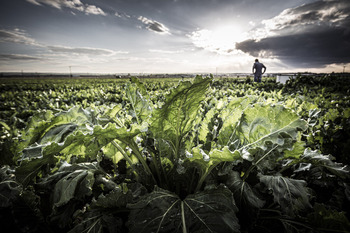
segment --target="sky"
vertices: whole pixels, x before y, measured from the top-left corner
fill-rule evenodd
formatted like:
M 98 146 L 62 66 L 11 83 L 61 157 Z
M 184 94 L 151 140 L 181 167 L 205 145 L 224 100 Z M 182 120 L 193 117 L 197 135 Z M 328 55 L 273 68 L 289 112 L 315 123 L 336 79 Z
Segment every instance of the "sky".
M 251 73 L 255 57 L 267 67 L 267 73 L 290 72 L 350 72 L 350 0 L 290 0 L 286 1 L 274 0 L 106 0 L 0 0 L 0 72 L 106 73 L 134 73 L 145 74 L 168 73 Z

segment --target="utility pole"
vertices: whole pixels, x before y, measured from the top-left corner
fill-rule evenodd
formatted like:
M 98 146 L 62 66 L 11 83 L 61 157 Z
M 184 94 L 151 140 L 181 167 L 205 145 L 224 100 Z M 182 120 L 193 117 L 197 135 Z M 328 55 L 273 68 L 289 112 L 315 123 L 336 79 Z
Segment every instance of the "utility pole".
M 345 73 L 345 69 L 346 65 L 343 65 L 343 73 Z
M 72 77 L 71 66 L 69 66 L 70 73 L 70 77 Z

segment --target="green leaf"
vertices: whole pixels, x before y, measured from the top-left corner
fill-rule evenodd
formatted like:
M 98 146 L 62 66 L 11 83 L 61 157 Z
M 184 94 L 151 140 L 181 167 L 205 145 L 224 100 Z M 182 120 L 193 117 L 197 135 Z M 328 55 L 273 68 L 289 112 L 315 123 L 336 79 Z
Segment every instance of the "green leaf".
M 205 98 L 205 93 L 211 80 L 212 79 L 204 79 L 197 77 L 192 83 L 188 81 L 182 82 L 166 96 L 166 101 L 162 107 L 154 110 L 152 116 L 153 120 L 151 124 L 150 129 L 156 139 L 159 139 L 167 141 L 173 149 L 173 156 L 178 157 L 184 141 L 185 136 L 191 131 L 199 109 L 201 101 Z
M 285 150 L 284 153 L 284 158 L 298 158 L 304 154 L 306 144 L 305 141 L 304 141 L 297 139 L 299 140 L 295 142 L 291 150 Z
M 104 233 L 103 229 L 105 224 L 103 222 L 102 216 L 98 213 L 97 214 L 91 213 L 87 214 L 86 214 L 80 223 L 76 225 L 73 229 L 72 229 L 67 233 Z M 114 224 L 118 221 L 114 221 L 114 222 L 110 224 Z
M 295 215 L 300 211 L 311 207 L 309 200 L 309 192 L 307 186 L 306 188 L 307 183 L 303 180 L 297 180 L 281 176 L 259 175 L 260 180 L 267 188 L 272 194 L 274 198 L 274 202 L 279 205 L 282 211 L 287 214 L 291 216 Z
M 230 102 L 225 108 L 220 115 L 223 121 L 223 125 L 222 128 L 219 133 L 218 140 L 218 144 L 223 145 L 223 146 L 228 145 L 234 141 L 235 139 L 234 137 L 237 130 L 241 122 L 243 115 L 244 110 L 249 107 L 253 107 L 252 105 L 257 99 L 257 97 L 253 96 L 247 96 L 249 97 L 235 98 L 230 101 Z
M 337 163 L 333 161 L 330 155 L 326 155 L 320 154 L 317 150 L 313 151 L 309 148 L 306 148 L 303 155 L 298 159 L 293 161 L 292 163 L 306 163 L 311 165 L 315 167 L 321 167 L 326 170 L 334 174 L 335 175 L 344 179 L 349 178 L 350 174 L 349 167 L 340 163 Z
M 238 210 L 233 199 L 231 191 L 224 186 L 220 186 L 215 189 L 209 189 L 202 192 L 191 195 L 185 198 L 183 202 L 185 205 L 185 222 L 188 232 L 240 232 L 239 230 L 240 226 L 239 225 L 238 220 L 235 214 Z
M 46 129 L 50 127 L 52 119 L 54 118 L 53 112 L 51 111 L 47 111 L 35 115 L 31 117 L 29 122 L 25 130 L 23 131 L 22 136 L 22 141 L 17 145 L 17 149 L 18 153 L 22 152 L 23 149 L 35 143 L 35 142 L 39 142 L 46 130 Z
M 41 139 L 39 142 L 40 144 L 44 144 L 52 142 L 60 143 L 61 142 L 66 138 L 64 137 L 74 131 L 77 127 L 77 125 L 72 123 L 66 123 L 68 124 L 63 124 L 53 127 L 48 131 L 45 134 Z
M 237 151 L 233 152 L 228 149 L 228 147 L 224 147 L 223 150 L 214 149 L 207 154 L 207 153 L 200 148 L 196 147 L 192 149 L 192 154 L 185 159 L 185 162 L 189 162 L 202 170 L 203 175 L 206 171 L 211 170 L 211 167 L 216 165 L 222 162 L 232 162 L 237 163 L 242 160 L 241 159 L 240 155 Z
M 68 203 L 71 199 L 76 198 L 76 199 L 91 195 L 92 193 L 92 186 L 94 182 L 94 176 L 93 172 L 86 170 L 77 170 L 72 172 L 65 176 L 56 183 L 53 194 L 53 201 L 55 207 L 59 207 Z
M 86 133 L 90 131 L 92 125 L 97 122 L 96 115 L 93 110 L 87 110 L 80 107 L 74 107 L 67 111 L 63 111 L 55 115 L 53 115 L 51 111 L 49 111 L 35 115 L 32 117 L 26 129 L 23 133 L 22 139 L 20 143 L 16 146 L 17 153 L 23 152 L 22 158 L 33 157 L 32 153 L 37 154 L 41 154 L 42 149 L 47 145 L 54 143 L 62 143 L 68 135 L 69 135 L 73 132 L 78 128 L 82 132 Z
M 131 80 L 135 83 L 129 83 L 126 87 L 126 93 L 128 100 L 131 104 L 132 108 L 132 113 L 131 115 L 136 117 L 137 123 L 140 124 L 148 119 L 151 115 L 152 109 L 149 103 L 149 100 L 144 97 L 147 95 L 147 91 L 143 85 L 135 78 Z
M 121 104 L 118 104 L 112 107 L 113 108 L 108 108 L 104 111 L 103 116 L 110 118 L 115 118 L 118 113 L 118 112 L 123 110 L 123 108 Z
M 127 204 L 134 202 L 140 196 L 145 194 L 147 190 L 140 184 L 136 183 L 128 186 L 124 183 L 117 187 L 106 195 L 101 194 L 96 201 L 93 201 L 89 208 L 87 212 L 82 212 L 82 214 L 76 217 L 79 222 L 69 233 L 77 232 L 75 233 L 88 232 L 105 232 L 114 233 L 125 232 L 125 226 L 123 226 L 123 222 L 120 216 L 125 216 L 128 214 L 129 210 L 126 209 Z
M 125 157 L 123 155 L 112 143 L 110 143 L 108 144 L 102 148 L 102 150 L 104 154 L 107 158 L 110 158 L 113 162 L 114 163 L 116 164 Z
M 223 125 L 219 133 L 218 141 L 219 146 L 229 146 L 230 150 L 235 151 L 239 151 L 243 159 L 260 163 L 259 168 L 271 162 L 270 167 L 274 167 L 279 158 L 278 157 L 282 158 L 283 151 L 288 150 L 293 150 L 297 154 L 299 147 L 295 147 L 295 143 L 300 137 L 300 132 L 307 129 L 306 121 L 300 119 L 298 115 L 290 109 L 285 108 L 281 105 L 276 105 L 259 103 L 255 103 L 258 99 L 252 95 L 248 97 L 233 99 L 219 115 L 223 121 Z M 272 148 L 278 152 L 277 153 L 266 152 Z
M 117 188 L 113 190 L 106 195 L 101 194 L 96 201 L 96 202 L 93 203 L 92 207 L 95 208 L 102 208 L 106 209 L 113 208 L 117 208 L 126 207 L 128 203 L 132 202 L 133 198 L 132 190 L 129 190 L 125 188 L 121 187 L 117 187 Z
M 211 108 L 206 114 L 204 118 L 201 122 L 201 127 L 200 125 L 198 136 L 199 140 L 206 142 L 207 140 L 207 135 L 210 133 L 209 126 L 208 126 L 215 114 L 217 110 L 216 108 Z
M 99 107 L 98 111 L 99 113 L 99 115 L 97 119 L 97 124 L 104 126 L 109 123 L 112 122 L 117 123 L 119 127 L 121 127 L 126 126 L 120 117 L 120 114 L 124 113 L 123 112 L 123 108 L 122 104 L 118 104 L 111 107 L 105 106 L 104 105 Z
M 15 177 L 13 174 L 15 172 L 9 168 L 11 167 L 7 166 L 2 166 L 0 169 L 0 208 L 10 207 L 12 205 L 12 201 L 16 200 L 19 196 L 22 191 L 22 187 L 16 182 Z
M 185 164 L 189 167 L 193 166 L 197 168 L 200 176 L 200 179 L 195 190 L 198 191 L 201 187 L 203 183 L 206 178 L 210 173 L 219 163 L 224 162 L 232 162 L 234 165 L 242 161 L 241 154 L 237 151 L 233 151 L 235 152 L 230 151 L 227 146 L 221 150 L 215 149 L 211 150 L 208 154 L 200 148 L 196 147 L 192 149 L 192 154 L 185 159 Z
M 20 165 L 16 168 L 15 172 L 17 181 L 21 183 L 23 186 L 27 186 L 29 183 L 33 182 L 36 177 L 42 172 L 44 172 L 48 170 L 48 169 L 51 165 L 55 165 L 58 160 L 59 159 L 55 158 L 52 154 L 47 154 L 49 155 L 40 156 L 36 158 L 32 159 L 26 159 L 21 161 Z
M 69 233 L 107 233 L 105 232 L 112 233 L 116 233 L 123 232 L 122 228 L 123 224 L 123 222 L 121 218 L 117 217 L 110 213 L 92 212 L 88 212 L 87 214 L 83 215 L 82 220 L 81 222 L 68 232 Z
M 84 200 L 85 196 L 90 196 L 92 193 L 92 187 L 95 182 L 95 175 L 101 172 L 98 168 L 95 163 L 81 163 L 72 165 L 65 162 L 63 162 L 58 170 L 54 173 L 49 175 L 42 179 L 37 183 L 37 187 L 44 192 L 51 192 L 53 205 L 54 209 L 58 207 L 62 206 L 66 204 L 72 200 Z
M 87 158 L 95 158 L 97 154 L 102 148 L 110 143 L 115 139 L 119 140 L 127 144 L 131 144 L 134 137 L 147 128 L 143 125 L 132 125 L 130 129 L 123 127 L 117 127 L 117 125 L 113 123 L 110 123 L 103 127 L 99 125 L 95 125 L 89 133 L 85 133 L 80 131 L 76 131 L 75 133 L 69 135 L 63 143 L 52 143 L 45 148 L 43 153 L 61 153 L 67 156 L 71 155 L 75 155 Z
M 1 121 L 0 120 L 0 125 L 2 125 L 7 131 L 11 131 L 11 129 L 5 122 Z
M 96 201 L 92 203 L 91 207 L 94 209 L 98 208 L 107 209 L 119 209 L 126 208 L 127 205 L 134 202 L 147 193 L 147 189 L 141 184 L 140 183 L 136 183 L 128 184 L 122 183 L 112 191 L 105 195 L 101 194 Z
M 175 194 L 165 190 L 156 187 L 152 193 L 144 196 L 141 200 L 134 204 L 130 204 L 129 207 L 131 210 L 129 218 L 128 225 L 130 232 L 160 232 L 218 232 L 239 232 L 239 227 L 238 220 L 235 214 L 237 210 L 231 192 L 223 186 L 219 186 L 218 188 L 206 190 L 202 192 L 187 196 L 183 201 Z
M 231 190 L 235 198 L 236 203 L 239 205 L 240 209 L 251 209 L 253 212 L 255 209 L 259 209 L 263 207 L 265 203 L 265 201 L 260 199 L 257 194 L 255 190 L 253 189 L 252 188 L 248 182 L 242 180 L 239 173 L 235 171 L 231 171 L 228 178 L 226 182 L 227 187 Z
M 265 155 L 269 155 L 272 151 L 266 152 L 272 148 L 280 152 L 281 157 L 284 150 L 293 148 L 294 143 L 298 138 L 300 130 L 304 131 L 308 127 L 305 121 L 300 119 L 292 110 L 284 108 L 282 105 L 264 105 L 260 103 L 255 104 L 248 108 L 248 103 L 241 105 L 237 102 L 238 106 L 242 106 L 237 108 L 238 114 L 231 112 L 231 126 L 227 125 L 222 127 L 219 138 L 222 137 L 229 137 L 229 141 L 227 141 L 229 147 L 238 151 L 241 153 L 242 158 L 250 161 L 261 162 L 261 160 L 270 159 Z M 222 138 L 221 143 L 227 143 Z M 259 154 L 264 156 L 260 157 L 259 158 Z M 263 153 L 256 153 L 260 151 Z
M 131 83 L 137 86 L 139 93 L 143 96 L 147 97 L 147 99 L 149 99 L 148 92 L 146 88 L 143 84 L 139 79 L 135 77 L 131 77 L 130 80 Z
M 248 108 L 244 111 L 244 115 L 241 123 L 239 129 L 236 134 L 242 145 L 244 145 L 241 149 L 247 149 L 254 147 L 258 147 L 265 149 L 265 143 L 283 145 L 287 138 L 297 139 L 298 134 L 298 130 L 307 130 L 307 125 L 305 121 L 300 119 L 299 116 L 294 113 L 290 110 L 285 108 L 281 105 L 271 106 L 267 105 L 265 106 L 257 104 L 252 108 Z
M 346 213 L 342 211 L 340 212 L 331 209 L 322 204 L 316 203 L 313 207 L 314 212 L 310 213 L 307 217 L 309 221 L 313 226 L 316 229 L 323 232 L 350 232 L 350 223 L 346 216 Z
M 46 208 L 51 209 L 51 214 L 48 220 L 53 224 L 63 228 L 71 224 L 73 215 L 81 206 L 81 204 L 86 202 L 92 195 L 93 188 L 95 183 L 95 176 L 102 173 L 96 165 L 96 163 L 80 163 L 71 165 L 65 162 L 63 162 L 57 171 L 41 179 L 36 185 L 37 192 L 48 195 L 50 198 L 50 204 L 46 204 Z
M 166 190 L 155 187 L 154 191 L 149 194 L 144 196 L 141 200 L 134 204 L 129 204 L 128 206 L 131 210 L 129 218 L 128 226 L 131 232 L 140 232 L 138 233 L 147 232 L 178 232 L 181 228 L 181 220 L 180 211 L 181 201 L 177 195 Z M 178 215 L 178 224 L 176 225 L 171 221 L 169 221 L 172 217 Z
M 23 134 L 23 141 L 20 146 L 22 149 L 36 142 L 39 143 L 45 136 L 48 132 L 47 138 L 48 137 L 46 141 L 50 141 L 51 138 L 55 138 L 55 133 L 58 134 L 61 133 L 61 137 L 64 133 L 60 132 L 69 130 L 64 128 L 66 126 L 71 127 L 78 126 L 82 126 L 82 128 L 85 128 L 85 124 L 89 122 L 90 126 L 93 122 L 93 111 L 85 110 L 80 107 L 73 107 L 68 111 L 64 111 L 55 115 L 50 111 L 38 114 L 32 117 L 26 129 Z M 52 130 L 52 132 L 48 133 L 53 128 L 56 128 L 56 130 Z M 62 140 L 61 138 L 56 140 Z

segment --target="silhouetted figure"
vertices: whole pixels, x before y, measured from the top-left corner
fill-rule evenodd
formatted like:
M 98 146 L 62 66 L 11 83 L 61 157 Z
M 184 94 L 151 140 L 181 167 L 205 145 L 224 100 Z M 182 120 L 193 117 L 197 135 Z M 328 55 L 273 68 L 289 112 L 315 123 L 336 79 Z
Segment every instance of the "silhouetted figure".
M 260 63 L 258 59 L 255 59 L 255 62 L 252 69 L 254 76 L 254 81 L 257 82 L 261 82 L 262 73 L 263 74 L 264 74 L 266 70 L 266 67 L 261 63 Z M 263 71 L 261 70 L 264 69 Z

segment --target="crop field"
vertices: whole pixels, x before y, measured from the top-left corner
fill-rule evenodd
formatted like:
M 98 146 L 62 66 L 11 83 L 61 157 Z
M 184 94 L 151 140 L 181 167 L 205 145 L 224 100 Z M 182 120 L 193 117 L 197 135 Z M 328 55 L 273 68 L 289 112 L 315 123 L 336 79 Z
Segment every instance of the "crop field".
M 227 78 L 201 77 L 170 79 L 151 79 L 132 77 L 125 79 L 0 79 L 0 216 L 2 229 L 11 229 L 7 232 L 64 233 L 169 232 L 173 233 L 234 232 L 258 233 L 271 232 L 350 232 L 350 167 L 350 78 L 329 75 L 320 77 L 299 76 L 282 85 L 270 77 L 257 84 L 246 78 Z

